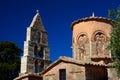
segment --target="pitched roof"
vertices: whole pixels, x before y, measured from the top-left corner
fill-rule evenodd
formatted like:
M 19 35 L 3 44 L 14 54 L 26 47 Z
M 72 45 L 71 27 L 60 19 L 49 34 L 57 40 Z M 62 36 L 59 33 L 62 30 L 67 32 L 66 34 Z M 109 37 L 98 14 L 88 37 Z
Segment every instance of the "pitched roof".
M 40 79 L 41 80 L 42 76 L 40 76 L 40 75 L 36 73 L 36 74 L 31 73 L 27 73 L 25 74 L 24 74 L 15 78 L 14 80 L 21 80 L 25 78 L 35 77 Z
M 37 12 L 35 16 L 34 16 L 32 21 L 30 25 L 30 27 L 39 27 L 41 30 L 46 31 L 43 24 L 41 17 L 38 10 L 37 11 Z
M 73 26 L 78 23 L 82 22 L 93 21 L 104 22 L 112 25 L 114 22 L 113 20 L 107 18 L 101 17 L 89 16 L 91 17 L 87 17 L 76 20 L 73 22 L 72 21 L 71 28 L 73 31 Z
M 51 64 L 45 69 L 40 73 L 40 75 L 45 73 L 55 66 L 61 62 L 69 63 L 74 64 L 81 66 L 90 65 L 96 66 L 107 67 L 108 65 L 100 63 L 89 61 L 83 61 L 75 60 L 75 59 L 63 56 L 61 57 L 57 60 Z M 111 66 L 110 64 L 109 66 Z

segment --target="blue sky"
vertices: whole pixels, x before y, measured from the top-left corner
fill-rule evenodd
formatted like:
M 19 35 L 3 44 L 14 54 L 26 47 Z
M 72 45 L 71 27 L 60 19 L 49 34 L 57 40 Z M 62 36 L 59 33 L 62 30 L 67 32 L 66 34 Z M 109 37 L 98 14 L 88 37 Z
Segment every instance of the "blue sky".
M 40 14 L 42 18 L 43 23 L 48 33 L 48 37 L 50 49 L 50 53 L 51 59 L 52 61 L 56 60 L 59 56 L 66 56 L 71 57 L 72 55 L 72 49 L 70 48 L 72 44 L 72 30 L 70 29 L 71 23 L 75 20 L 82 18 L 91 16 L 93 11 L 95 14 L 95 16 L 107 17 L 108 13 L 108 10 L 113 9 L 117 9 L 118 5 L 120 5 L 120 0 L 0 0 L 0 41 L 9 40 L 15 43 L 22 49 L 23 49 L 24 42 L 26 38 L 26 30 L 29 26 L 32 20 L 32 19 L 36 13 L 36 10 L 39 9 Z

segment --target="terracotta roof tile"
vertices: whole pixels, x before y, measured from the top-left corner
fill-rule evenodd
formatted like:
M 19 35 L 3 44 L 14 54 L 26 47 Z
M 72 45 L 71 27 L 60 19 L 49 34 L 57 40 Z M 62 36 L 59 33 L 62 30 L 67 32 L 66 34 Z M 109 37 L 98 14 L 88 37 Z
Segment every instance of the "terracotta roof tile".
M 61 57 L 57 60 L 51 64 L 45 69 L 40 73 L 40 75 L 45 73 L 55 66 L 61 62 L 65 62 L 78 65 L 82 66 L 89 65 L 97 66 L 106 67 L 113 66 L 110 64 L 108 65 L 101 63 L 90 61 L 82 61 L 81 59 L 81 61 L 73 59 L 73 58 L 63 56 Z
M 76 20 L 73 22 L 72 21 L 71 28 L 73 31 L 73 26 L 76 24 L 81 22 L 94 21 L 104 22 L 109 24 L 113 24 L 115 22 L 112 20 L 107 18 L 101 17 L 97 17 L 89 16 L 91 17 L 87 17 Z
M 21 79 L 25 78 L 29 76 L 32 76 L 41 78 L 41 76 L 37 73 L 25 73 L 27 74 L 23 74 L 18 77 L 17 77 L 13 80 L 23 80 Z

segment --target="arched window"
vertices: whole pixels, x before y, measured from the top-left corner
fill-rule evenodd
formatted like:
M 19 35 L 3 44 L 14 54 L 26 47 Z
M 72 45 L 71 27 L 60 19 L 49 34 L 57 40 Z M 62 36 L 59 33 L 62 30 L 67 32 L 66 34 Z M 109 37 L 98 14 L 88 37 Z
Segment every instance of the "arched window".
M 44 64 L 40 61 L 39 60 L 35 60 L 34 71 L 36 73 L 40 73 L 38 72 L 42 71 L 43 67 Z
M 35 73 L 37 73 L 41 70 L 39 68 L 39 64 L 38 60 L 35 60 Z
M 37 45 L 35 45 L 34 48 L 34 56 L 37 56 Z
M 43 58 L 44 54 L 44 48 L 42 46 L 38 54 L 40 58 Z
M 37 33 L 36 38 L 36 43 L 40 43 L 40 35 L 41 37 L 40 33 Z

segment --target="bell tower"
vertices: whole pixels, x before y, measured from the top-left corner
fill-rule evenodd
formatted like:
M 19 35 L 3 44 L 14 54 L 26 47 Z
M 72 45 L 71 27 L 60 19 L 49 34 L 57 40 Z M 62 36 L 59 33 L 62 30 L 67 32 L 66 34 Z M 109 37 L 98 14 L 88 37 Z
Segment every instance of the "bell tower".
M 27 29 L 26 37 L 26 41 L 24 41 L 24 53 L 22 58 L 21 59 L 21 72 L 20 72 L 21 74 L 28 73 L 37 73 L 41 72 L 44 68 L 50 64 L 50 49 L 48 45 L 48 35 L 46 30 L 45 29 L 43 24 L 38 10 L 37 11 L 37 12 L 32 21 L 30 25 Z

